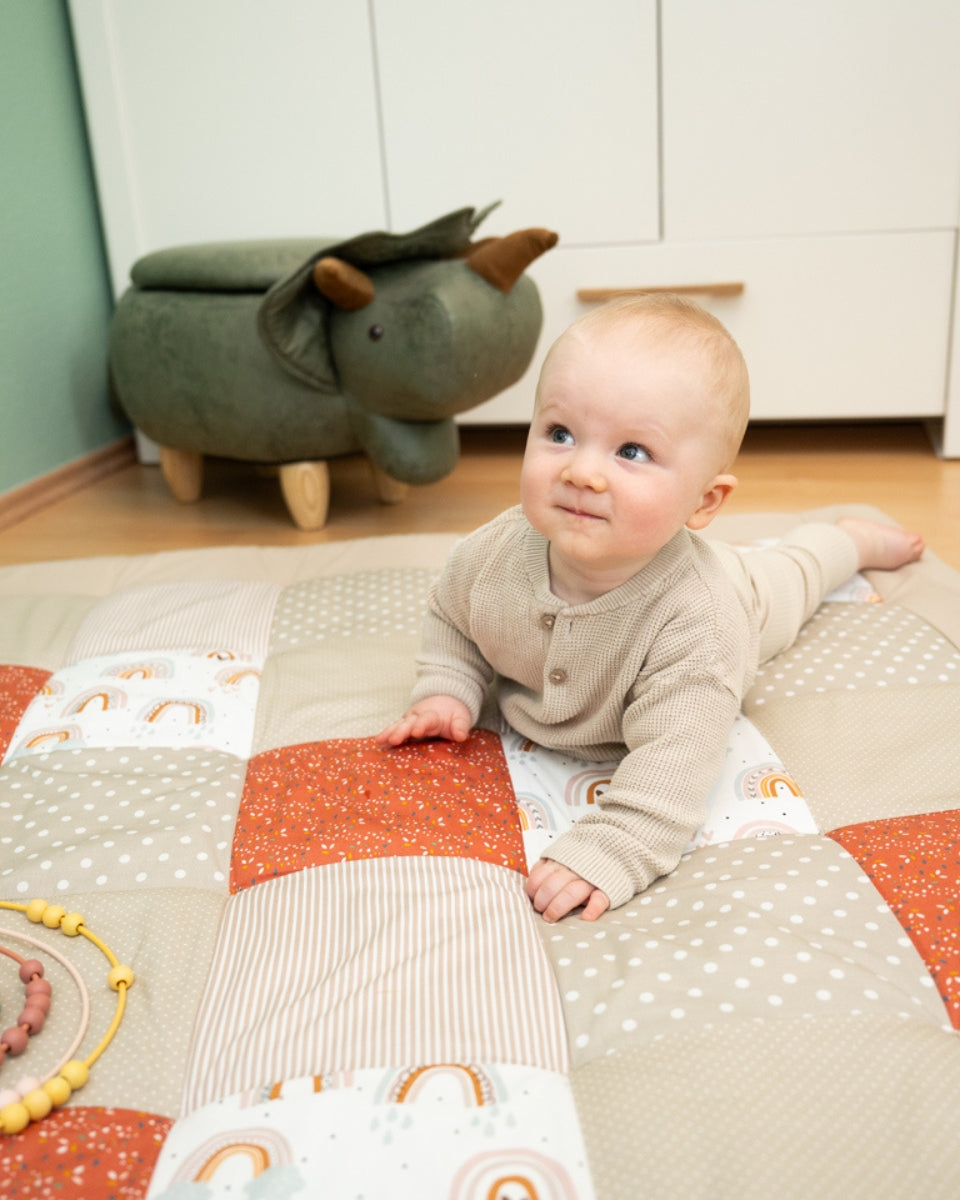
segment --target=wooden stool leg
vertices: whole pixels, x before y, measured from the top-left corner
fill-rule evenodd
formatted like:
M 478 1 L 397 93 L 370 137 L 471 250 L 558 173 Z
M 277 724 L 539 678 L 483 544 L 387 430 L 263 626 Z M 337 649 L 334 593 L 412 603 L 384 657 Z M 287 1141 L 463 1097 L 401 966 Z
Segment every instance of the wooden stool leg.
M 394 479 L 375 464 L 372 460 L 369 460 L 378 499 L 385 504 L 397 504 L 404 500 L 409 490 L 408 485 Z
M 203 456 L 196 452 L 161 446 L 159 450 L 161 470 L 170 490 L 178 501 L 189 503 L 197 501 L 201 496 L 203 479 Z
M 328 511 L 330 487 L 328 466 L 323 460 L 281 464 L 279 471 L 281 490 L 294 523 L 302 530 L 311 531 L 322 528 L 326 521 Z

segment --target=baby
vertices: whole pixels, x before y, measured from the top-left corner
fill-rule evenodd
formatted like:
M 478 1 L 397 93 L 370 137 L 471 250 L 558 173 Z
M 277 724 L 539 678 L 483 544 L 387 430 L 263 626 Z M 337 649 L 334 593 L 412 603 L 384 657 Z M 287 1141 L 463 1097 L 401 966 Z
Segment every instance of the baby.
M 377 738 L 384 748 L 421 738 L 467 739 L 491 686 L 503 716 L 524 738 L 584 759 L 621 761 L 595 810 L 558 838 L 531 871 L 526 888 L 536 910 L 552 922 L 583 905 L 582 919 L 594 920 L 674 868 L 704 814 L 704 802 L 721 769 L 731 728 L 758 666 L 789 646 L 827 593 L 862 568 L 894 569 L 921 556 L 922 539 L 893 526 L 855 519 L 800 526 L 774 548 L 745 554 L 700 537 L 738 483 L 731 471 L 750 413 L 748 373 L 740 350 L 724 326 L 699 306 L 677 296 L 653 294 L 604 305 L 574 323 L 551 348 L 543 366 L 521 472 L 521 502 L 458 543 L 432 592 L 410 709 Z

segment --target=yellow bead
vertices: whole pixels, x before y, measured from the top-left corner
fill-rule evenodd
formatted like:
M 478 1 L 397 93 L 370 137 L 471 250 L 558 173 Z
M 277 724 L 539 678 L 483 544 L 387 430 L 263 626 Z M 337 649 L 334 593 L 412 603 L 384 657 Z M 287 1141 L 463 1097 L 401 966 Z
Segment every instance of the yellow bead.
M 85 1063 L 81 1060 L 71 1060 L 61 1068 L 60 1074 L 67 1082 L 73 1091 L 84 1086 L 89 1077 L 89 1071 Z
M 45 910 L 42 917 L 42 922 L 48 929 L 57 929 L 62 919 L 66 915 L 66 911 L 62 906 L 56 905 L 49 905 Z
M 129 966 L 119 965 L 111 970 L 108 976 L 108 983 L 112 990 L 119 991 L 120 986 L 124 984 L 129 988 L 133 983 L 135 978 L 134 973 Z
M 33 1121 L 41 1120 L 49 1114 L 53 1107 L 52 1099 L 43 1088 L 38 1088 L 28 1092 L 23 1098 L 23 1103 Z
M 26 908 L 26 915 L 31 922 L 36 923 L 40 923 L 48 906 L 46 900 L 39 898 L 35 898 L 29 902 Z
M 17 1102 L 6 1106 L 0 1110 L 0 1127 L 4 1132 L 12 1134 L 19 1133 L 29 1125 L 31 1120 L 29 1111 L 23 1103 Z
M 42 1087 L 50 1098 L 54 1107 L 59 1107 L 66 1103 L 72 1093 L 72 1088 L 68 1082 L 61 1074 L 46 1081 Z
M 64 916 L 60 922 L 60 926 L 61 932 L 70 937 L 74 937 L 78 936 L 81 927 L 84 923 L 84 919 L 81 913 L 73 912 Z

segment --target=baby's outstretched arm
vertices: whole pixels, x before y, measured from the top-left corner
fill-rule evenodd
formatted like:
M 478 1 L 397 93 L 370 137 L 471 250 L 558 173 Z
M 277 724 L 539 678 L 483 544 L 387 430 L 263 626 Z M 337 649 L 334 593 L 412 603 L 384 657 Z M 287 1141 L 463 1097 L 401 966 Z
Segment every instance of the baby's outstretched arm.
M 400 718 L 377 735 L 377 744 L 383 747 L 396 747 L 409 740 L 423 739 L 436 737 L 458 742 L 464 742 L 471 732 L 472 724 L 470 711 L 462 701 L 451 696 L 437 695 L 422 700 L 413 705 Z
M 589 921 L 595 920 L 610 907 L 609 899 L 605 892 L 591 884 L 570 869 L 550 859 L 541 858 L 530 871 L 526 889 L 535 909 L 549 922 L 555 922 L 579 906 L 585 906 L 580 918 Z

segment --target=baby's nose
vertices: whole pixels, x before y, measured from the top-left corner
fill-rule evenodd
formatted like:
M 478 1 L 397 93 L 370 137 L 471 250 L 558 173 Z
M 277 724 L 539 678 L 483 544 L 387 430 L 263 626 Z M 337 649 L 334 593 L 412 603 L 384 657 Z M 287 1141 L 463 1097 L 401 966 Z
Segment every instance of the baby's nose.
M 600 493 L 607 491 L 607 483 L 606 476 L 588 456 L 577 455 L 566 465 L 561 475 L 562 481 L 578 488 L 585 488 Z

